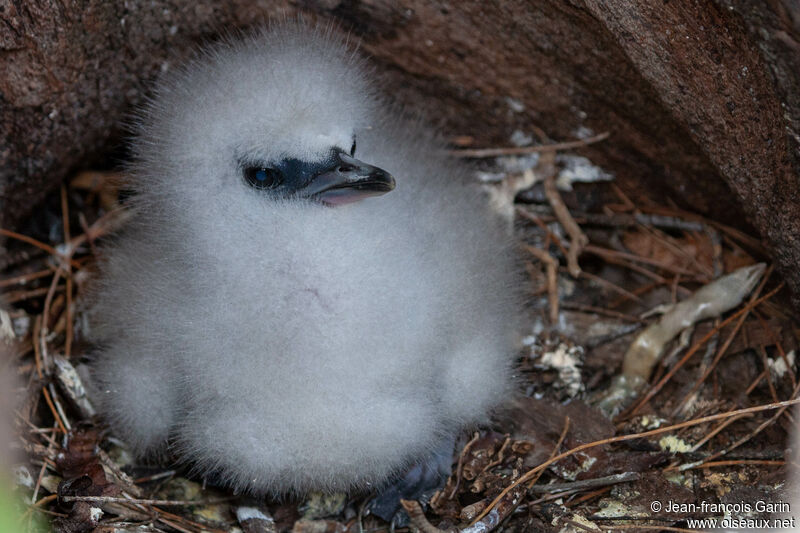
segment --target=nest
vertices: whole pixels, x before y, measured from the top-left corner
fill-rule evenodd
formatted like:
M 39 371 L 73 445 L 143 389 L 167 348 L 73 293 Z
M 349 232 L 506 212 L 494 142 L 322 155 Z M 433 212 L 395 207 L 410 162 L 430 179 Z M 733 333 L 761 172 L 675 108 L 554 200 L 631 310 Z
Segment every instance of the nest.
M 798 330 L 782 284 L 770 265 L 738 303 L 664 343 L 656 361 L 644 371 L 639 386 L 614 397 L 627 348 L 660 317 L 649 311 L 684 300 L 722 275 L 769 258 L 757 237 L 655 200 L 634 202 L 601 171 L 602 180 L 573 184 L 570 191 L 558 190 L 559 177 L 589 162 L 563 151 L 591 142 L 610 142 L 602 134 L 585 141 L 493 151 L 455 151 L 459 156 L 476 158 L 493 203 L 514 228 L 529 279 L 518 289 L 527 296 L 529 318 L 517 364 L 522 392 L 505 406 L 492 426 L 466 436 L 454 452 L 452 473 L 442 488 L 423 501 L 403 501 L 413 527 L 424 532 L 514 530 L 521 531 L 694 530 L 696 518 L 772 519 L 784 500 L 787 437 L 793 424 L 788 407 L 796 400 L 799 387 L 794 362 Z M 385 531 L 392 527 L 364 511 L 369 496 L 311 495 L 302 500 L 256 501 L 206 486 L 173 467 L 137 464 L 97 417 L 80 379 L 86 351 L 81 296 L 91 281 L 97 242 L 123 224 L 127 213 L 120 203 L 121 175 L 107 172 L 77 173 L 21 233 L 0 230 L 9 241 L 0 286 L 5 304 L 1 328 L 10 348 L 4 367 L 13 369 L 19 385 L 13 415 L 15 462 L 13 491 L 6 495 L 18 512 L 18 531 L 53 531 L 306 532 Z

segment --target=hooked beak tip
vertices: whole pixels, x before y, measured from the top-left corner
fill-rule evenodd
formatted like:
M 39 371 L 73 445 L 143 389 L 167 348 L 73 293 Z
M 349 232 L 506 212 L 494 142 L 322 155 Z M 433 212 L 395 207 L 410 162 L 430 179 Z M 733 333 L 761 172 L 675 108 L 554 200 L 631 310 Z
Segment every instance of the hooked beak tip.
M 315 176 L 302 192 L 304 197 L 312 198 L 324 204 L 334 206 L 356 202 L 369 197 L 383 195 L 393 190 L 396 186 L 396 182 L 393 176 L 381 168 L 373 166 L 358 160 L 343 152 L 337 152 L 335 161 L 331 168 Z

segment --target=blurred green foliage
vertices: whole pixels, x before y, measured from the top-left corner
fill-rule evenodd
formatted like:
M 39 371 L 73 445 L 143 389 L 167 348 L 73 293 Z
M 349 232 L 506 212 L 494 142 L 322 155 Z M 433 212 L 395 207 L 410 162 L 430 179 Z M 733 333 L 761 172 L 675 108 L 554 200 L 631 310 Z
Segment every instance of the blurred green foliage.
M 0 533 L 45 533 L 50 531 L 48 521 L 41 513 L 34 511 L 27 516 L 23 517 L 25 506 L 20 494 L 11 489 L 12 485 L 5 476 L 0 473 Z

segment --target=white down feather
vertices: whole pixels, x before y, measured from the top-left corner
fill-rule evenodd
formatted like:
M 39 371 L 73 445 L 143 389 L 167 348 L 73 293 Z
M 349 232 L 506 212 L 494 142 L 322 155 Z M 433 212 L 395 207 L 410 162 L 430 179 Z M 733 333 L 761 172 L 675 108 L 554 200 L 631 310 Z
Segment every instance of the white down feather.
M 140 455 L 173 454 L 235 487 L 255 493 L 353 489 L 379 483 L 428 454 L 441 438 L 481 421 L 509 393 L 519 288 L 510 242 L 477 190 L 467 185 L 465 168 L 445 157 L 443 147 L 425 128 L 403 119 L 375 93 L 366 64 L 335 34 L 298 23 L 282 23 L 249 37 L 212 48 L 163 83 L 141 117 L 134 147 L 135 222 L 107 248 L 91 317 L 97 350 L 93 364 L 96 393 L 112 429 Z M 391 172 L 398 185 L 389 194 L 334 208 L 303 200 L 279 200 L 248 186 L 242 178 L 241 160 L 319 159 L 333 147 L 349 148 L 355 134 L 358 159 Z

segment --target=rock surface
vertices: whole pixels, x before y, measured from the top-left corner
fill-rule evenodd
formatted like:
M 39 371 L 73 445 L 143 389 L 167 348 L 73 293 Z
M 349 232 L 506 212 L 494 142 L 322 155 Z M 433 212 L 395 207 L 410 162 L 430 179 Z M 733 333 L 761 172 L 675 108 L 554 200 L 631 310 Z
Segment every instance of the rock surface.
M 800 162 L 800 9 L 794 0 L 745 1 L 737 0 L 632 3 L 619 0 L 460 2 L 365 0 L 236 0 L 225 4 L 203 0 L 84 0 L 68 4 L 54 0 L 1 0 L 0 9 L 0 226 L 13 229 L 70 171 L 93 163 L 121 133 L 123 121 L 146 95 L 152 80 L 188 56 L 196 44 L 224 32 L 299 12 L 324 22 L 333 21 L 351 32 L 379 64 L 397 98 L 441 121 L 447 134 L 473 136 L 477 146 L 508 145 L 512 132 L 533 133 L 538 126 L 554 139 L 565 140 L 610 130 L 610 139 L 582 151 L 617 176 L 622 186 L 636 197 L 658 195 L 723 222 L 746 228 L 745 218 L 760 233 L 797 297 L 800 289 Z

